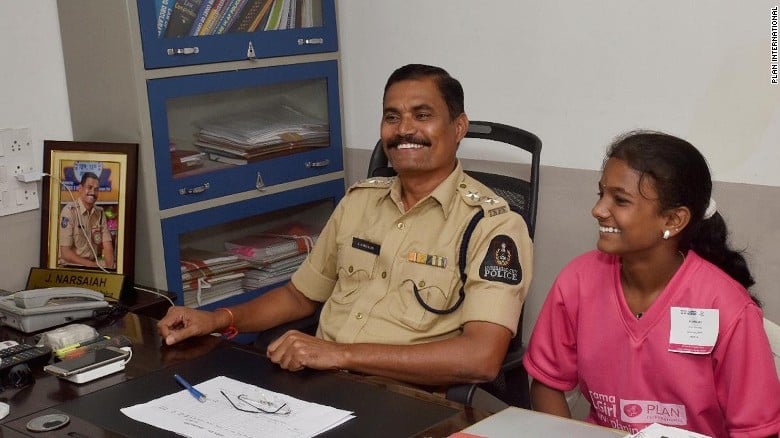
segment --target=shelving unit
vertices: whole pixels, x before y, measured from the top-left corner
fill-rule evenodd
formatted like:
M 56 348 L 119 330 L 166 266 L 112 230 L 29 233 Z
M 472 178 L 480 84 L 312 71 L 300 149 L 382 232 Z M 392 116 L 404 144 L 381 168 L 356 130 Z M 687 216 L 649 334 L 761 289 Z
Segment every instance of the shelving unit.
M 198 235 L 210 235 L 210 246 L 242 231 L 233 224 L 240 224 L 248 234 L 269 226 L 277 211 L 290 215 L 313 216 L 303 207 L 328 212 L 343 195 L 345 187 L 341 127 L 338 54 L 334 0 L 312 0 L 315 27 L 170 38 L 158 36 L 156 2 L 149 0 L 58 0 L 58 7 L 74 137 L 78 141 L 130 142 L 139 144 L 138 207 L 135 235 L 135 282 L 176 293 L 181 297 L 180 251 Z M 285 105 L 328 124 L 329 140 L 328 146 L 312 148 L 241 165 L 218 163 L 204 155 L 200 166 L 183 172 L 175 170 L 171 150 L 195 152 L 200 150 L 195 143 L 200 128 L 210 121 L 252 111 L 273 110 Z M 209 309 L 243 301 L 262 293 L 266 288 L 205 305 Z

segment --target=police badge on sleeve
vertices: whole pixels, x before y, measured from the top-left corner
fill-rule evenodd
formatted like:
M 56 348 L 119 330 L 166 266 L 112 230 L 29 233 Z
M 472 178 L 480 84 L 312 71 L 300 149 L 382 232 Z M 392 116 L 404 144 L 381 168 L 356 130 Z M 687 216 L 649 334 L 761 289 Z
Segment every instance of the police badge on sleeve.
M 491 281 L 498 281 L 509 284 L 516 285 L 522 281 L 522 269 L 519 262 L 519 256 L 516 245 L 510 237 L 505 235 L 498 235 L 491 240 L 487 253 L 480 267 L 480 278 Z

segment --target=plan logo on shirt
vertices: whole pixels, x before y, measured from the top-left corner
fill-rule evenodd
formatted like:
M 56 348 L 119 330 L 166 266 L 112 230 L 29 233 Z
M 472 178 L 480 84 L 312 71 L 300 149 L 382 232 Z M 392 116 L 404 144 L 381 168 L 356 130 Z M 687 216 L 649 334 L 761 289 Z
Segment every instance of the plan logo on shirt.
M 661 403 L 657 401 L 635 400 L 620 400 L 621 414 L 621 421 L 628 423 L 641 423 L 645 424 L 656 423 L 679 426 L 688 424 L 684 405 L 677 404 Z
M 520 283 L 522 279 L 522 271 L 519 261 L 519 255 L 515 243 L 509 236 L 503 235 L 498 235 L 491 240 L 487 253 L 480 267 L 480 277 L 487 280 L 504 282 L 505 283 L 515 285 Z

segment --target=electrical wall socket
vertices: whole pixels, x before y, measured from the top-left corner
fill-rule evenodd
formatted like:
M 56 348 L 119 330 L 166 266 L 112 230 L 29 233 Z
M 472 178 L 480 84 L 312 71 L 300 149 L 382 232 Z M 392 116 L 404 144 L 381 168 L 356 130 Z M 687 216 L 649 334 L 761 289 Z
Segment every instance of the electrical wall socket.
M 17 179 L 17 175 L 22 175 L 36 170 L 31 141 L 31 133 L 29 128 L 13 129 L 12 128 L 0 129 L 0 216 L 36 209 L 40 207 L 37 182 L 22 182 Z

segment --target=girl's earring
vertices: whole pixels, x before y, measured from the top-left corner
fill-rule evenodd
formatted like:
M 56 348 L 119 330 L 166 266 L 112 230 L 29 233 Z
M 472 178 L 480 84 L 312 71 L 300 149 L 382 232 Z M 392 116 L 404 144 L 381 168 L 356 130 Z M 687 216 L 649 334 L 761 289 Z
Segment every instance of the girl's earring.
M 664 231 L 662 236 L 664 240 L 668 240 L 670 238 L 671 234 L 670 230 L 666 229 Z

